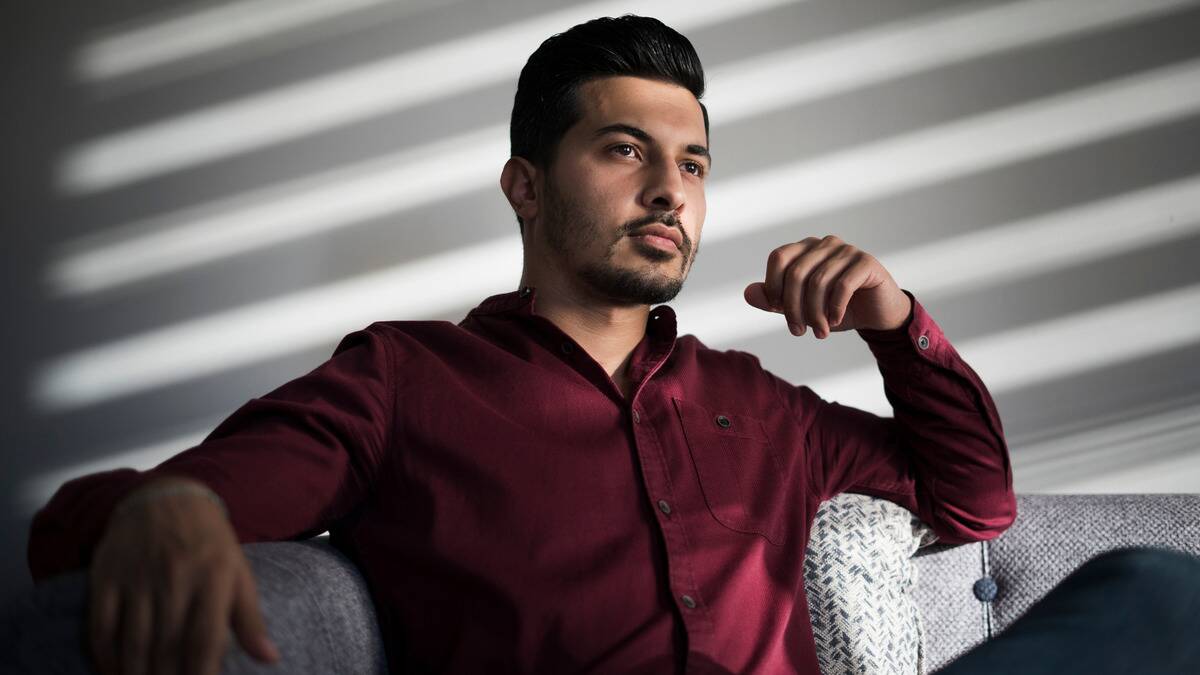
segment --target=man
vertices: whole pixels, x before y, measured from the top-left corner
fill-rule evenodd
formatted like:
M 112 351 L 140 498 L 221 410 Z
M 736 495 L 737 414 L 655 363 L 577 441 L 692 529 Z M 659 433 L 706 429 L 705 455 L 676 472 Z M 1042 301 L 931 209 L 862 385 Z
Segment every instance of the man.
M 144 473 L 124 468 L 66 483 L 34 520 L 28 557 L 36 579 L 90 565 L 89 647 L 101 672 L 214 672 L 230 631 L 253 657 L 278 660 L 257 608 L 254 582 L 238 543 L 306 538 L 329 529 L 332 543 L 353 557 L 372 588 L 391 667 L 396 671 L 503 672 L 818 672 L 803 585 L 803 556 L 818 503 L 848 489 L 887 498 L 918 514 L 948 544 L 997 537 L 1016 517 L 1010 461 L 997 411 L 984 385 L 913 296 L 871 255 L 834 236 L 803 236 L 768 253 L 763 279 L 745 288 L 747 303 L 780 316 L 794 335 L 856 331 L 877 359 L 896 417 L 883 418 L 824 400 L 765 371 L 751 354 L 707 349 L 695 336 L 677 336 L 669 301 L 678 293 L 700 250 L 710 153 L 701 64 L 687 39 L 652 18 L 625 17 L 585 23 L 542 43 L 521 73 L 512 116 L 512 152 L 499 181 L 519 221 L 525 263 L 517 290 L 488 298 L 460 322 L 382 321 L 346 337 L 326 364 L 235 411 L 201 444 Z

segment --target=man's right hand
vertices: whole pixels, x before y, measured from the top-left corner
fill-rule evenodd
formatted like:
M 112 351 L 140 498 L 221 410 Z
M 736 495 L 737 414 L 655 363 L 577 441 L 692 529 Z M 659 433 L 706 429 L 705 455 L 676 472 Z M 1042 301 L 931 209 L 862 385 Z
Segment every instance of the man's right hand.
M 256 659 L 270 664 L 279 660 L 279 653 L 269 638 L 259 608 L 254 578 L 232 527 L 219 506 L 201 494 L 183 493 L 156 496 L 133 504 L 111 518 L 95 550 L 90 569 L 89 642 L 93 660 L 101 674 L 190 673 L 216 674 L 228 645 L 230 625 L 243 648 Z M 172 476 L 147 483 L 138 490 L 174 483 L 200 483 Z

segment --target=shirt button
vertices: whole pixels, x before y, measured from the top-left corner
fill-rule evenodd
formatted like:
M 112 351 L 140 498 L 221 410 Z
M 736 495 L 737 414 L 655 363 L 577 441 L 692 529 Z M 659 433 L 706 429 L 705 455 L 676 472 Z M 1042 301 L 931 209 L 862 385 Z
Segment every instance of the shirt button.
M 731 426 L 731 422 L 726 416 L 722 415 L 718 415 L 715 419 L 716 423 L 723 428 L 728 428 Z
M 671 508 L 669 504 L 666 500 L 659 500 L 658 505 L 659 509 L 665 514 L 671 514 Z
M 573 345 L 569 342 L 563 342 L 561 345 L 561 351 L 565 354 L 569 355 L 573 353 L 574 349 Z
M 640 416 L 637 410 L 633 410 L 632 413 L 632 418 L 634 423 L 639 423 L 640 421 Z
M 530 287 L 522 287 L 519 292 L 519 296 L 523 298 L 529 296 L 531 292 Z
M 921 350 L 927 349 L 929 345 L 929 338 L 925 335 L 921 335 L 918 339 L 918 345 Z
M 696 607 L 696 603 L 694 599 L 689 595 L 685 594 L 681 596 L 681 600 L 685 606 L 690 609 Z

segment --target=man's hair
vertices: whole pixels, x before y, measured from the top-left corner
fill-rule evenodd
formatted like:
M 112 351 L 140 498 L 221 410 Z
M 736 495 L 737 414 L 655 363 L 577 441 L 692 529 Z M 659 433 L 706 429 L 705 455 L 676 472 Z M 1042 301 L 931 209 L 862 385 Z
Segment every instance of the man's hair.
M 699 101 L 705 90 L 703 69 L 695 49 L 686 37 L 654 18 L 626 15 L 615 18 L 603 17 L 577 25 L 544 41 L 529 58 L 520 75 L 510 122 L 511 156 L 521 156 L 546 172 L 554 162 L 559 142 L 568 130 L 582 118 L 578 95 L 581 86 L 589 81 L 608 76 L 634 76 L 676 84 L 688 89 Z M 707 141 L 709 125 L 707 110 L 701 102 Z M 518 216 L 519 228 L 523 235 L 523 220 Z

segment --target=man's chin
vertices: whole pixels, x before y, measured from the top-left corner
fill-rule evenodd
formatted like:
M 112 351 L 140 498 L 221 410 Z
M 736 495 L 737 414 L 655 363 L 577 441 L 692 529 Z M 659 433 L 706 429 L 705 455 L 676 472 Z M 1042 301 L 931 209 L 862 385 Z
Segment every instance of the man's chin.
M 634 305 L 650 305 L 668 302 L 675 298 L 682 288 L 683 280 L 665 277 L 661 274 L 641 272 L 617 267 L 605 266 L 588 268 L 581 271 L 581 276 L 595 292 L 618 303 Z

